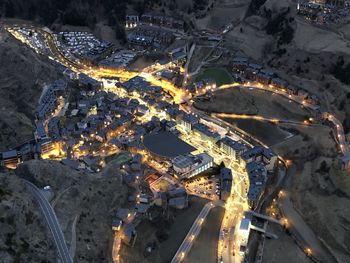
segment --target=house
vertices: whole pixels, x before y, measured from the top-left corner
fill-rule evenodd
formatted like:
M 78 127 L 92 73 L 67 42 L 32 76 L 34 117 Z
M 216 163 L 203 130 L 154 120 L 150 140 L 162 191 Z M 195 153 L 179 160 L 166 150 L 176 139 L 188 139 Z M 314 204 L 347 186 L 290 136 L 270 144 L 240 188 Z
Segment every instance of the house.
M 44 125 L 42 121 L 40 121 L 36 123 L 36 129 L 34 133 L 34 136 L 37 141 L 39 140 L 43 140 L 48 138 L 48 137 L 45 130 Z
M 68 68 L 67 68 L 63 71 L 63 75 L 66 76 L 71 80 L 75 79 L 77 78 L 77 74 L 73 71 Z
M 24 161 L 34 159 L 34 145 L 31 143 L 25 143 L 23 146 L 22 144 L 18 151 L 19 154 L 22 161 Z
M 258 74 L 257 72 L 256 79 L 259 83 L 261 83 L 265 85 L 269 85 L 271 81 L 272 77 L 273 79 L 274 74 L 273 72 L 268 70 L 262 69 Z
M 137 112 L 143 115 L 144 115 L 149 113 L 149 108 L 146 106 L 141 104 L 137 106 Z
M 248 66 L 248 59 L 244 57 L 234 57 L 232 61 L 232 68 L 234 72 L 239 73 L 243 73 Z
M 262 68 L 262 66 L 258 64 L 256 64 L 250 63 L 246 69 L 244 70 L 244 74 L 247 79 L 255 81 L 257 79 L 257 75 L 260 71 Z
M 137 237 L 137 233 L 134 224 L 130 223 L 127 223 L 126 225 L 125 223 L 121 229 L 121 232 L 122 242 L 127 245 L 133 247 L 135 243 Z
M 135 211 L 136 209 L 137 213 L 142 214 L 146 214 L 148 210 L 150 207 L 150 205 L 145 203 L 137 203 L 135 206 Z
M 178 108 L 172 107 L 170 107 L 166 109 L 165 110 L 167 120 L 172 120 L 176 122 L 177 123 L 182 123 L 183 117 L 183 116 L 187 114 L 183 111 L 178 109 Z
M 122 220 L 118 219 L 113 219 L 112 224 L 112 230 L 115 231 L 119 231 L 121 228 L 123 223 Z
M 272 150 L 268 148 L 266 148 L 262 146 L 257 146 L 255 147 L 250 149 L 242 153 L 241 157 L 247 164 L 254 161 L 257 162 L 262 162 L 266 167 L 268 171 L 272 171 L 278 158 L 276 154 L 272 152 Z
M 1 152 L 2 164 L 3 166 L 11 169 L 15 169 L 20 162 L 20 158 L 19 158 L 17 150 L 8 150 L 10 151 Z
M 288 84 L 285 80 L 278 78 L 273 78 L 271 81 L 271 86 L 272 84 L 275 88 L 285 92 L 288 85 Z
M 95 91 L 101 89 L 103 85 L 103 83 L 94 79 L 87 75 L 83 73 L 81 73 L 78 78 L 79 82 L 79 85 L 88 87 L 90 89 Z
M 287 94 L 292 95 L 297 95 L 298 93 L 298 88 L 292 85 L 288 85 L 286 89 Z
M 123 222 L 127 222 L 129 217 L 131 216 L 131 214 L 129 210 L 125 208 L 118 208 L 116 212 L 116 218 L 117 218 L 123 221 Z
M 308 98 L 309 93 L 305 90 L 303 89 L 299 89 L 297 95 L 302 98 L 305 99 L 307 96 Z
M 137 27 L 139 23 L 139 16 L 135 14 L 130 14 L 126 15 L 125 21 L 125 25 L 126 29 L 131 29 Z

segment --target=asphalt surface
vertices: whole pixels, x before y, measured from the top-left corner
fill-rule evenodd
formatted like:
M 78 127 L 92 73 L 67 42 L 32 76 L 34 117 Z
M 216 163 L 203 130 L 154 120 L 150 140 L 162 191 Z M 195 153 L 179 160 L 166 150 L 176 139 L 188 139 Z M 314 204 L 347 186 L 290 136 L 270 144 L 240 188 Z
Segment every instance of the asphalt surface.
M 38 203 L 42 212 L 43 213 L 47 224 L 53 236 L 55 244 L 62 262 L 67 263 L 73 263 L 73 260 L 70 255 L 69 251 L 65 242 L 64 236 L 59 224 L 57 217 L 53 209 L 49 203 L 41 192 L 40 189 L 30 182 L 26 180 L 23 180 L 25 183 L 28 189 L 34 197 Z
M 209 213 L 211 209 L 215 207 L 223 204 L 222 200 L 215 202 L 210 202 L 205 205 L 192 225 L 192 226 L 189 231 L 184 240 L 177 251 L 171 262 L 172 263 L 176 263 L 181 262 L 188 253 L 190 250 L 196 237 L 197 237 L 200 232 L 202 226 L 205 222 L 205 219 Z

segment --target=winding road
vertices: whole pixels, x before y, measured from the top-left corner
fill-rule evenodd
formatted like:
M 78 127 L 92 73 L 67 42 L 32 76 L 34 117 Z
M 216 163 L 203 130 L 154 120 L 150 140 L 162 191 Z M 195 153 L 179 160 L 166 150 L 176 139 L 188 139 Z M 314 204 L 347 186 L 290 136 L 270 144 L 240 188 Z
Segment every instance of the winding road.
M 67 263 L 73 263 L 73 259 L 71 257 L 67 246 L 65 242 L 64 236 L 60 226 L 56 215 L 52 207 L 48 201 L 41 192 L 41 190 L 33 184 L 27 180 L 23 180 L 27 188 L 34 197 L 38 203 L 40 207 L 40 209 L 44 216 L 47 224 L 53 236 L 55 244 L 62 262 Z

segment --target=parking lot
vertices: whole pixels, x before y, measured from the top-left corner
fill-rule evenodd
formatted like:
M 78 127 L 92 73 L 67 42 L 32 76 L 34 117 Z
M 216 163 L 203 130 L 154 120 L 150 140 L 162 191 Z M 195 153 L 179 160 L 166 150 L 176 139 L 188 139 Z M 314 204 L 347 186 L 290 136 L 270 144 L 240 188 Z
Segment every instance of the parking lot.
M 218 200 L 220 197 L 220 182 L 219 178 L 212 176 L 208 177 L 201 177 L 193 179 L 189 179 L 189 180 L 185 182 L 185 187 L 189 194 L 195 195 L 204 198 L 212 200 Z

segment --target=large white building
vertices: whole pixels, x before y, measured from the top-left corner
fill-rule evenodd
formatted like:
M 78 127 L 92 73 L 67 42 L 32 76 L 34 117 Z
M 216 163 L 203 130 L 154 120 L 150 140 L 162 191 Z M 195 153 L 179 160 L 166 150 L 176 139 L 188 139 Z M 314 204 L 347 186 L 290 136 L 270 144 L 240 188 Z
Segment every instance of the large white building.
M 250 232 L 250 228 L 251 222 L 250 218 L 243 218 L 240 223 L 238 234 L 239 250 L 240 254 L 244 254 L 246 250 L 248 242 Z
M 174 170 L 181 176 L 179 177 L 188 178 L 192 177 L 208 169 L 213 166 L 213 158 L 209 155 L 206 153 L 200 153 L 202 154 L 194 155 L 182 155 L 175 157 L 172 161 Z

